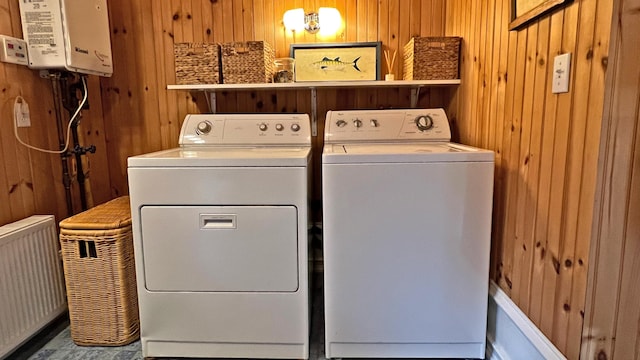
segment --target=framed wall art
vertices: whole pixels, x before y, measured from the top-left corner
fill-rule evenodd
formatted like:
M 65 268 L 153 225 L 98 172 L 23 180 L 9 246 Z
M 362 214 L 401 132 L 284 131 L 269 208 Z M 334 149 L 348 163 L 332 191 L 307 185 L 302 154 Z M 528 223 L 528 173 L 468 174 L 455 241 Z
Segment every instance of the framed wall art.
M 509 25 L 509 30 L 516 30 L 522 26 L 557 7 L 566 4 L 572 0 L 512 0 L 511 17 L 511 21 Z
M 381 80 L 381 42 L 356 42 L 354 43 L 329 43 L 295 44 L 290 45 L 290 57 L 295 58 L 295 81 L 352 81 Z

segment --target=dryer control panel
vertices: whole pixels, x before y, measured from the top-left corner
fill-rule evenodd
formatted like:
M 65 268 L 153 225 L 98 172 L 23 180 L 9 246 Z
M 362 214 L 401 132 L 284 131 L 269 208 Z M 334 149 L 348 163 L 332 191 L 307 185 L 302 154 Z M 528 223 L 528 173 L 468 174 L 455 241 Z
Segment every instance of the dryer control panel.
M 183 123 L 178 144 L 191 146 L 198 145 L 245 145 L 249 146 L 258 145 L 306 145 L 310 144 L 311 135 L 309 115 L 305 114 L 191 114 L 186 116 Z
M 392 142 L 397 140 L 450 141 L 451 135 L 448 120 L 444 109 L 433 109 L 369 110 L 329 111 L 326 116 L 325 129 L 325 143 L 360 141 L 368 141 Z

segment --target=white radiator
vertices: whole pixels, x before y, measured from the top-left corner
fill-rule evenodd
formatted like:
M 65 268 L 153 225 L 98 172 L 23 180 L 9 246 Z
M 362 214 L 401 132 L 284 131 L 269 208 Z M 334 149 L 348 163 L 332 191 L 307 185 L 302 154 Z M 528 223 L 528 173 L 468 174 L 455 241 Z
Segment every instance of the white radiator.
M 54 218 L 50 215 L 42 216 L 34 216 L 0 227 L 0 360 L 4 358 L 53 320 L 64 312 L 67 308 L 63 278 L 62 265 L 59 255 L 58 236 Z

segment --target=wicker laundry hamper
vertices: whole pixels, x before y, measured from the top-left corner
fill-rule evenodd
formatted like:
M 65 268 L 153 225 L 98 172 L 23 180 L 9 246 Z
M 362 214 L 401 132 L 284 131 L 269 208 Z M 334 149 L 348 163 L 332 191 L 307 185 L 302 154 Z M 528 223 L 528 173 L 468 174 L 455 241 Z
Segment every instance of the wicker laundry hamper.
M 68 218 L 60 222 L 60 238 L 70 318 L 71 336 L 74 342 L 79 345 L 119 346 L 130 343 L 139 337 L 139 321 L 129 197 L 123 196 Z

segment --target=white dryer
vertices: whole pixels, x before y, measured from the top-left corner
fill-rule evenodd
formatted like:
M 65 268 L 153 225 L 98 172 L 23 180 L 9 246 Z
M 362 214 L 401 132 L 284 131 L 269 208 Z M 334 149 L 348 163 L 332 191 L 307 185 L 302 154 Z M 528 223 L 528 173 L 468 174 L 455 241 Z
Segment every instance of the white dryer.
M 411 110 L 332 111 L 327 112 L 322 167 L 326 357 L 451 358 L 484 358 L 486 337 L 488 280 L 494 163 L 494 152 L 451 143 L 448 120 L 443 109 Z
M 184 119 L 178 148 L 128 158 L 128 170 L 140 315 L 140 329 L 143 357 L 232 357 L 255 358 L 309 358 L 308 212 L 308 193 L 310 153 L 310 128 L 308 115 L 254 115 L 189 115 Z

